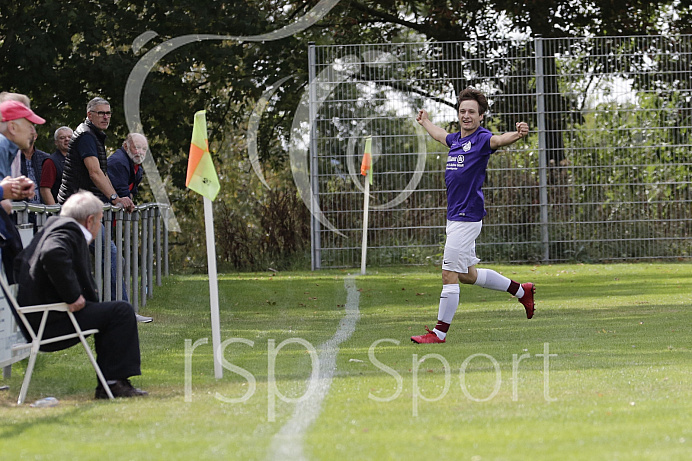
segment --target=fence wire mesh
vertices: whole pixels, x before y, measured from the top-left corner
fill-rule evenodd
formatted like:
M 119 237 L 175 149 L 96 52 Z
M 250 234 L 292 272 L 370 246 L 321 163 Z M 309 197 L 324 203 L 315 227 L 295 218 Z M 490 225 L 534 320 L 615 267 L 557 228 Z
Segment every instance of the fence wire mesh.
M 488 214 L 476 250 L 485 262 L 513 262 L 604 261 L 689 258 L 692 251 L 692 157 L 689 152 L 692 123 L 692 36 L 638 36 L 570 39 L 548 39 L 524 37 L 500 41 L 310 46 L 310 171 L 315 217 L 312 224 L 313 268 L 348 267 L 360 264 L 364 198 L 359 168 L 367 135 L 373 139 L 373 166 L 368 233 L 368 265 L 435 262 L 441 256 L 446 215 L 444 171 L 448 149 L 430 138 L 414 119 L 419 109 L 427 109 L 434 123 L 450 132 L 457 131 L 456 95 L 469 85 L 485 92 L 491 105 L 483 124 L 495 133 L 511 131 L 518 120 L 530 123 L 530 136 L 492 155 L 484 189 Z

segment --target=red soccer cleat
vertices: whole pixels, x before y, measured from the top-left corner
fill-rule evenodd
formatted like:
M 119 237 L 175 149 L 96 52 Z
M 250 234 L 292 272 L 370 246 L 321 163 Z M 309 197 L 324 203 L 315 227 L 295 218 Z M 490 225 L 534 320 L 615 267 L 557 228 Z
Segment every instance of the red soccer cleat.
M 521 285 L 524 290 L 525 294 L 522 298 L 519 298 L 519 302 L 525 307 L 527 319 L 531 319 L 533 317 L 535 309 L 534 307 L 534 303 L 535 285 L 532 283 L 524 283 Z
M 439 339 L 436 333 L 432 332 L 427 326 L 425 328 L 428 333 L 418 336 L 412 336 L 411 341 L 415 343 L 422 344 L 445 343 L 445 339 Z

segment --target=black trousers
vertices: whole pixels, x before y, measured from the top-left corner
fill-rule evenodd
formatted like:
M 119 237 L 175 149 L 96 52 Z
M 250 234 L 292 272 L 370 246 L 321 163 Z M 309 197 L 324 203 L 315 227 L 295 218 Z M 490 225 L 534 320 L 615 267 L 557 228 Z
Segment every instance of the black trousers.
M 83 309 L 73 314 L 82 330 L 98 329 L 99 333 L 94 336 L 98 364 L 106 379 L 111 380 L 126 379 L 132 376 L 141 375 L 141 361 L 136 317 L 132 305 L 123 301 L 113 301 L 109 302 L 87 302 Z M 44 339 L 60 336 L 74 332 L 74 328 L 67 314 L 63 312 L 50 312 L 43 335 Z M 75 338 L 45 345 L 41 347 L 41 351 L 50 352 L 66 349 L 80 342 L 78 338 Z M 37 332 L 42 314 L 28 314 L 27 318 Z

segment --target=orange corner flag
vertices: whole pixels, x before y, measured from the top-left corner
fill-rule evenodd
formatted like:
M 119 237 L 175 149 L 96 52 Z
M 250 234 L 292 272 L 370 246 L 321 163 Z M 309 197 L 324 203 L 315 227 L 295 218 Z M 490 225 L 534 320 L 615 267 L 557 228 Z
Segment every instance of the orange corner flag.
M 372 184 L 372 156 L 371 152 L 372 144 L 372 139 L 369 135 L 366 139 L 365 149 L 361 165 L 361 175 L 367 176 L 370 184 Z
M 205 118 L 206 111 L 202 110 L 195 113 L 191 144 L 190 149 L 186 182 L 186 187 L 208 198 L 213 201 L 216 197 L 220 189 L 220 185 L 216 171 L 208 147 L 208 141 L 206 117 Z

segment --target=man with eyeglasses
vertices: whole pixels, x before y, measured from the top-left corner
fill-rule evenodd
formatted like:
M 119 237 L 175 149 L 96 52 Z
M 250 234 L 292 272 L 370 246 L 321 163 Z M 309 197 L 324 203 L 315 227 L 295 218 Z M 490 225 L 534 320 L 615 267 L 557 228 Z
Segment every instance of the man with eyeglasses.
M 104 202 L 108 202 L 114 205 L 120 205 L 127 211 L 131 212 L 135 207 L 130 197 L 119 197 L 110 181 L 107 172 L 107 156 L 105 148 L 106 135 L 105 130 L 110 126 L 111 112 L 109 101 L 96 96 L 87 105 L 87 119 L 75 130 L 65 163 L 62 181 L 58 195 L 58 203 L 62 204 L 73 194 L 82 189 L 91 191 Z
M 107 155 L 105 147 L 106 134 L 105 130 L 109 127 L 111 119 L 111 108 L 108 101 L 100 97 L 95 97 L 87 103 L 87 118 L 74 132 L 65 161 L 61 186 L 58 195 L 58 203 L 62 205 L 71 196 L 81 190 L 87 190 L 91 192 L 104 202 L 114 205 L 120 205 L 126 212 L 132 212 L 135 208 L 132 200 L 128 197 L 119 197 L 107 174 Z M 112 298 L 116 300 L 116 280 L 117 250 L 115 245 L 111 240 L 111 288 Z M 151 322 L 152 318 L 137 315 L 137 320 L 144 323 Z M 128 297 L 124 281 L 123 280 L 122 299 L 127 301 Z M 100 239 L 104 238 L 103 231 Z

